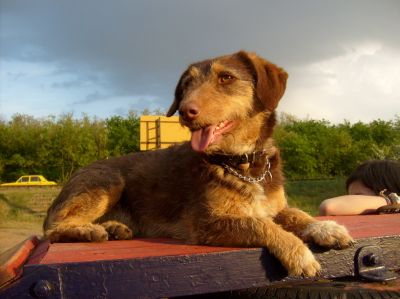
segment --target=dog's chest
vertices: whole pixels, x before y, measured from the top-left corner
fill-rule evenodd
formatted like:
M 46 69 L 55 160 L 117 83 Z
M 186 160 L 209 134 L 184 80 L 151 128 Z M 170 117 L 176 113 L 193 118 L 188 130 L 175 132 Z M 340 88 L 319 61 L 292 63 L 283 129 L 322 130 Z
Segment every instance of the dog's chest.
M 247 192 L 233 192 L 229 194 L 218 194 L 218 197 L 213 196 L 214 198 L 208 203 L 211 209 L 211 213 L 216 216 L 220 216 L 227 217 L 225 216 L 236 217 L 253 217 L 262 218 L 267 217 L 271 215 L 271 210 L 268 206 L 268 201 L 265 193 L 261 186 L 256 185 L 247 186 Z
M 240 209 L 239 209 L 243 216 L 250 217 L 258 217 L 262 218 L 270 216 L 270 212 L 268 200 L 263 187 L 258 184 L 250 184 L 252 185 L 247 185 L 247 189 L 251 195 L 247 198 L 243 198 L 239 203 Z
M 268 217 L 270 213 L 268 207 L 268 201 L 266 196 L 264 192 L 259 191 L 259 192 L 253 194 L 252 198 L 249 200 L 244 201 L 241 205 L 241 209 L 240 209 L 243 214 L 243 216 L 261 218 Z

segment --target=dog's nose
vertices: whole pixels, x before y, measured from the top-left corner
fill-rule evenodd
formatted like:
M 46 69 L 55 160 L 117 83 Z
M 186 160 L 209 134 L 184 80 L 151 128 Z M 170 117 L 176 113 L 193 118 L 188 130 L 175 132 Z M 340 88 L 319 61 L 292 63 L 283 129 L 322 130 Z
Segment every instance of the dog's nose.
M 198 117 L 199 113 L 200 115 L 200 110 L 198 106 L 193 103 L 189 103 L 189 104 L 184 105 L 179 109 L 179 113 L 184 119 L 189 120 L 193 120 Z

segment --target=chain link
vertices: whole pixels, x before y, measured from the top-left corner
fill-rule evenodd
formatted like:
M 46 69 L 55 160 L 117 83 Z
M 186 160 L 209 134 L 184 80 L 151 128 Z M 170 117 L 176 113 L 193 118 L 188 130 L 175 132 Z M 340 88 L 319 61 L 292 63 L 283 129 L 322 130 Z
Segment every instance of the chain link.
M 265 179 L 266 175 L 268 174 L 270 178 L 271 182 L 272 180 L 272 173 L 270 172 L 270 168 L 271 166 L 269 160 L 267 160 L 267 168 L 266 170 L 261 176 L 254 178 L 250 176 L 245 176 L 236 171 L 235 169 L 224 163 L 222 164 L 225 169 L 231 174 L 247 182 L 255 184 L 256 183 L 258 183 Z

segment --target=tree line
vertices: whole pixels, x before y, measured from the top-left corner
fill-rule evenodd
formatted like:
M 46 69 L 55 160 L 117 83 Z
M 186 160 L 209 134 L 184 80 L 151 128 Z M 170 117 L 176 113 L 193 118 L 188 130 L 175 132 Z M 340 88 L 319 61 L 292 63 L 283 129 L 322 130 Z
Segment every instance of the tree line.
M 64 182 L 70 177 L 75 170 L 92 162 L 112 156 L 117 156 L 139 150 L 139 116 L 135 113 L 131 112 L 127 117 L 115 116 L 105 119 L 91 118 L 85 115 L 81 119 L 74 118 L 72 114 L 67 114 L 56 117 L 52 116 L 39 119 L 26 115 L 14 115 L 10 121 L 0 121 L 0 181 L 11 181 L 25 174 L 42 174 L 48 179 Z
M 25 174 L 42 174 L 49 179 L 57 181 L 61 183 L 66 181 L 75 170 L 94 161 L 113 156 L 117 156 L 139 151 L 139 115 L 133 111 L 126 116 L 113 116 L 107 119 L 85 116 L 76 119 L 72 114 L 67 114 L 56 117 L 37 118 L 27 115 L 15 115 L 8 121 L 0 120 L 0 182 L 12 181 Z M 400 159 L 400 117 L 388 121 L 378 120 L 367 123 L 360 122 L 352 124 L 346 121 L 340 124 L 333 124 L 324 120 L 301 120 L 289 115 L 282 114 L 275 132 L 275 139 L 283 157 L 285 174 L 288 179 L 306 179 L 327 178 L 347 175 L 361 162 L 371 159 Z
M 397 116 L 394 120 L 387 121 L 381 120 L 375 120 L 369 123 L 358 122 L 353 124 L 347 121 L 339 124 L 332 124 L 325 120 L 299 120 L 286 115 L 281 120 L 275 134 L 275 138 L 280 148 L 284 164 L 285 176 L 290 179 L 305 179 L 328 178 L 339 176 L 347 176 L 361 163 L 368 160 L 376 159 L 380 160 L 385 159 L 400 160 L 400 117 Z

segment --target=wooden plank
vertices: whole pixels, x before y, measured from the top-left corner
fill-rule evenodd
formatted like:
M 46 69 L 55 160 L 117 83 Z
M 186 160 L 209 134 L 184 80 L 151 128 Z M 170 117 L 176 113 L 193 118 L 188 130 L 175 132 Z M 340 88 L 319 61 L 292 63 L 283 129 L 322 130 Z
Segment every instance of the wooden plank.
M 50 244 L 48 241 L 44 241 L 42 240 L 31 254 L 29 258 L 26 263 L 28 264 L 30 263 L 35 264 L 39 264 L 41 261 L 46 255 L 50 246 Z
M 37 276 L 36 280 L 32 277 L 37 273 L 47 273 L 51 271 L 57 271 L 57 275 L 46 281 L 55 288 L 54 292 L 62 292 L 62 298 L 156 298 L 200 294 L 272 285 L 276 283 L 283 283 L 292 284 L 297 281 L 306 281 L 302 278 L 288 277 L 286 272 L 277 259 L 270 255 L 266 249 L 260 248 L 197 254 L 163 256 L 158 256 L 120 260 L 102 260 L 87 262 L 73 262 L 57 264 L 33 264 L 25 266 L 23 281 L 26 277 L 30 279 L 30 289 L 43 278 L 42 274 Z M 331 250 L 313 250 L 323 269 L 318 279 L 325 279 L 335 277 L 354 276 L 354 256 L 361 247 L 368 245 L 379 245 L 382 249 L 390 269 L 400 269 L 400 261 L 398 257 L 398 246 L 400 242 L 400 237 L 392 237 L 358 239 L 356 246 L 341 251 Z M 29 284 L 20 282 L 26 288 Z
M 257 287 L 265 284 L 265 274 L 259 275 L 264 272 L 259 257 L 255 258 L 253 252 L 245 251 L 234 251 L 230 252 L 191 255 L 181 256 L 151 257 L 153 258 L 94 262 L 90 263 L 72 263 L 60 265 L 59 272 L 63 279 L 62 288 L 66 298 L 70 298 L 72 294 L 77 298 L 100 297 L 106 294 L 110 298 L 154 298 L 178 296 L 193 294 L 197 294 L 235 289 L 239 289 L 248 286 Z M 92 289 L 88 292 L 88 284 Z M 247 269 L 242 268 L 245 263 Z
M 384 215 L 366 215 L 358 216 L 360 215 L 346 216 L 332 216 L 316 217 L 317 219 L 322 220 L 333 220 L 340 224 L 346 226 L 353 238 L 357 239 L 360 238 L 400 235 L 400 214 L 386 214 Z
M 24 277 L 0 294 L 1 299 L 11 297 L 18 293 L 18 298 L 36 288 L 41 292 L 51 289 L 51 297 L 58 298 L 100 297 L 109 298 L 148 298 L 167 297 L 208 293 L 271 285 L 278 283 L 292 283 L 299 280 L 305 282 L 302 278 L 287 277 L 287 273 L 276 258 L 271 255 L 265 248 L 236 248 L 188 245 L 176 240 L 166 239 L 137 239 L 129 241 L 116 241 L 100 243 L 59 243 L 53 244 L 41 243 L 24 269 Z M 399 248 L 400 244 L 400 214 L 396 215 L 325 217 L 320 219 L 333 219 L 348 227 L 351 234 L 356 240 L 355 246 L 344 250 L 327 250 L 315 246 L 311 247 L 322 268 L 319 279 L 327 279 L 337 277 L 350 277 L 355 275 L 354 256 L 365 245 L 376 245 L 382 249 L 387 267 L 394 270 L 400 270 Z M 44 283 L 45 287 L 40 286 Z
M 21 265 L 25 265 L 24 264 L 34 249 L 39 243 L 38 237 L 32 236 L 3 253 L 1 254 L 0 259 L 0 287 L 20 277 L 22 273 L 22 269 Z
M 242 248 L 188 245 L 176 240 L 168 239 L 155 239 L 137 238 L 137 239 L 126 241 L 115 241 L 99 243 L 56 243 L 48 245 L 48 251 L 39 262 L 36 260 L 30 260 L 27 264 L 32 264 L 36 263 L 43 264 L 81 262 L 104 260 L 133 259 L 149 257 L 200 254 L 206 254 L 216 252 L 247 250 Z
M 355 246 L 342 250 L 324 250 L 323 248 L 311 247 L 315 256 L 320 263 L 322 268 L 320 274 L 320 278 L 335 278 L 349 276 L 355 276 L 355 256 L 362 247 L 369 246 L 377 246 L 381 248 L 384 259 L 384 264 L 391 270 L 399 270 L 400 268 L 399 250 L 400 242 L 400 236 L 388 236 L 384 237 L 362 238 L 356 240 Z
M 56 243 L 48 245 L 48 250 L 43 256 L 39 263 L 37 259 L 29 261 L 29 264 L 38 263 L 42 264 L 63 263 L 103 260 L 126 259 L 151 257 L 177 255 L 202 254 L 217 252 L 224 252 L 242 250 L 252 250 L 248 249 L 227 247 L 207 246 L 189 245 L 185 244 L 181 241 L 169 239 L 157 239 L 135 238 L 137 239 L 126 241 L 117 241 L 98 243 Z M 330 217 L 318 217 L 322 220 L 334 220 L 341 224 L 345 225 L 354 239 L 384 236 L 396 236 L 400 235 L 400 214 L 392 214 L 390 215 L 340 216 Z
M 78 298 L 73 296 L 65 297 L 62 296 L 62 289 L 60 283 L 59 270 L 55 267 L 47 267 L 43 268 L 37 267 L 34 271 L 30 272 L 25 269 L 22 277 L 10 285 L 0 289 L 0 299 L 9 299 L 13 298 L 17 299 L 32 298 L 69 298 L 73 299 Z
M 217 299 L 224 298 L 263 298 L 286 299 L 292 298 L 296 299 L 327 298 L 354 298 L 369 299 L 400 298 L 400 279 L 393 280 L 384 284 L 375 282 L 371 283 L 363 281 L 327 281 L 325 280 L 312 282 L 306 281 L 294 281 L 289 284 L 285 283 L 280 283 L 265 287 L 247 289 L 234 292 L 228 291 L 228 292 L 190 296 L 184 296 L 179 298 L 184 299 L 188 298 L 192 299 L 213 298 Z

